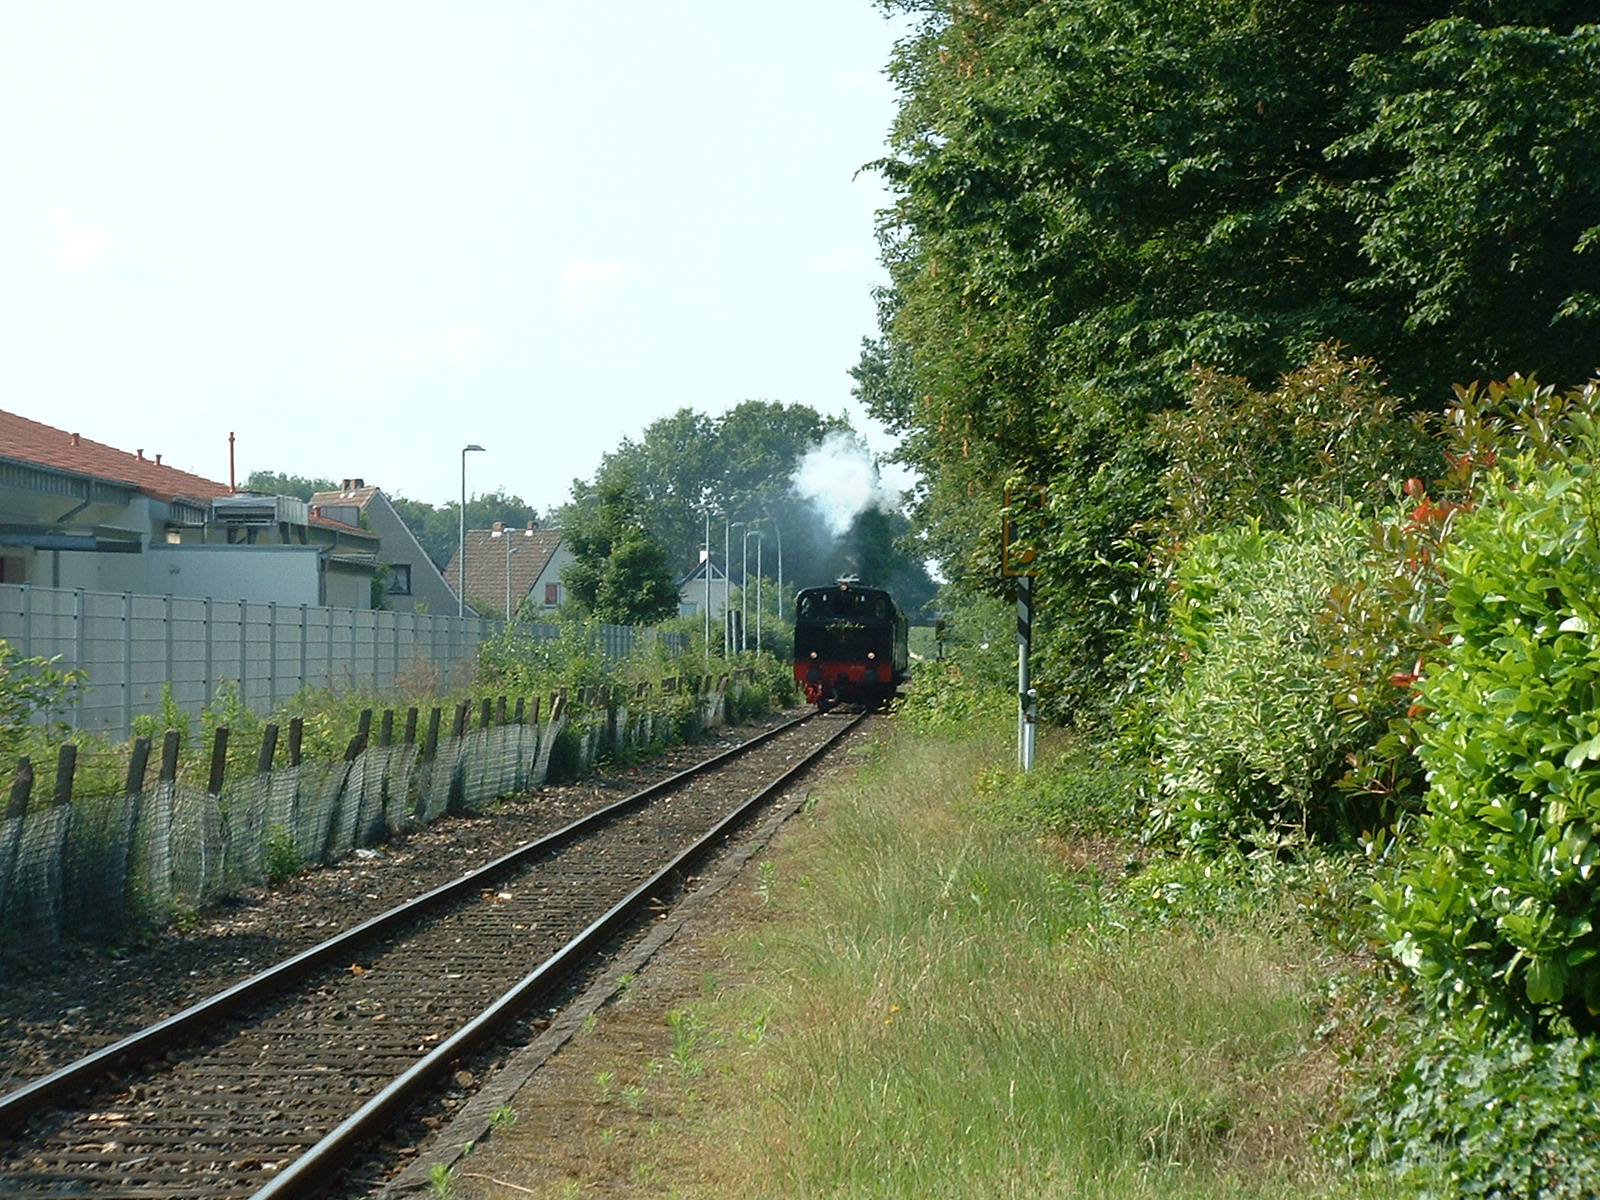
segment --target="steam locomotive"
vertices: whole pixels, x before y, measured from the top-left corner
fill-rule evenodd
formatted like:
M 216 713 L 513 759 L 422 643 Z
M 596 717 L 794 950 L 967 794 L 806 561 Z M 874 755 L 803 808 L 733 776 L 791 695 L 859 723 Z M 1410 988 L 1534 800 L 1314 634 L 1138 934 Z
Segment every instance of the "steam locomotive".
M 807 700 L 821 708 L 843 701 L 876 706 L 887 703 L 896 693 L 898 685 L 908 679 L 907 620 L 888 591 L 858 585 L 853 579 L 843 579 L 835 586 L 800 590 L 796 601 L 794 675 Z

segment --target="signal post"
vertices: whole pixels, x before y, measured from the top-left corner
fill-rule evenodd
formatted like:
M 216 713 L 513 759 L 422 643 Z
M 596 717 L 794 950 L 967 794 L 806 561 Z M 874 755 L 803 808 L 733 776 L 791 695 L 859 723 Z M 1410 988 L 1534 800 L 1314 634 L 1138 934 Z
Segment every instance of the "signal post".
M 1017 578 L 1018 710 L 1018 766 L 1023 772 L 1031 771 L 1035 757 L 1037 717 L 1037 690 L 1031 686 L 1030 665 L 1035 567 L 1042 529 L 1046 492 L 1041 485 L 1014 485 L 1005 489 L 1002 540 L 1002 574 Z

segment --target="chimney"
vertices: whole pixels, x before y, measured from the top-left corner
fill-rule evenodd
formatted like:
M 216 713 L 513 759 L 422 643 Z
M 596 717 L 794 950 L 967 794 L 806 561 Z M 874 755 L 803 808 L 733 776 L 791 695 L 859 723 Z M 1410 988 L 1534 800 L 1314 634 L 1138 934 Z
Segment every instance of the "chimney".
M 161 465 L 162 460 L 162 456 L 159 452 L 154 456 L 154 460 L 157 465 Z
M 80 446 L 80 434 L 76 432 L 70 433 L 70 444 L 75 447 Z
M 138 448 L 136 451 L 136 456 L 140 461 L 144 461 L 144 452 L 143 448 Z
M 492 534 L 496 536 L 503 534 L 504 530 L 503 522 L 499 521 L 493 522 L 492 530 Z
M 346 478 L 341 481 L 340 490 L 341 493 L 348 493 L 352 488 L 352 481 L 348 478 Z
M 364 479 L 360 478 L 355 478 L 351 480 L 351 490 L 358 490 L 364 488 Z

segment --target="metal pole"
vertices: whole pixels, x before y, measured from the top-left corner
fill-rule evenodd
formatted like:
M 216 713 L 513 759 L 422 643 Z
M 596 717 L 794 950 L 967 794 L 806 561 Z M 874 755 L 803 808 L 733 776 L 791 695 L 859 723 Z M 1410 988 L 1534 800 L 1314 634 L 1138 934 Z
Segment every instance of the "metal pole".
M 723 619 L 724 627 L 724 659 L 729 655 L 731 639 L 731 571 L 729 567 L 731 563 L 731 528 L 734 523 L 743 526 L 743 522 L 730 523 L 725 515 L 724 601 Z
M 1031 771 L 1034 763 L 1037 694 L 1031 686 L 1029 667 L 1029 654 L 1031 645 L 1033 577 L 1021 576 L 1018 580 L 1017 610 L 1018 670 L 1018 766 L 1024 772 Z
M 748 539 L 755 531 L 747 527 L 744 531 L 742 537 L 741 596 L 741 618 L 739 634 L 740 649 L 741 653 L 747 649 L 747 639 L 746 635 L 747 623 L 748 577 Z
M 466 553 L 466 456 L 468 452 L 482 452 L 485 448 L 476 444 L 468 444 L 461 450 L 461 492 L 459 516 L 458 567 L 458 618 L 464 618 L 465 613 Z
M 758 561 L 757 584 L 757 631 L 756 648 L 759 655 L 762 642 L 761 636 L 762 630 L 762 555 L 764 547 L 764 536 L 758 535 Z
M 705 534 L 703 567 L 705 660 L 709 667 L 710 649 L 710 614 L 712 578 L 712 565 L 710 555 L 710 511 L 708 507 L 705 513 Z

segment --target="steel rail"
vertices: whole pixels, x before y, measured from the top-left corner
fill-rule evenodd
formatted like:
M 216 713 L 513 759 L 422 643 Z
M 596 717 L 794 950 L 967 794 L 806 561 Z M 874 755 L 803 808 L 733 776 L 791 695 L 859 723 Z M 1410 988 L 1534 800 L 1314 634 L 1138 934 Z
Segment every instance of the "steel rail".
M 340 960 L 354 946 L 377 939 L 425 915 L 432 908 L 444 906 L 480 889 L 485 883 L 546 854 L 629 809 L 637 807 L 693 777 L 740 756 L 812 718 L 807 713 L 576 820 L 558 830 L 515 849 L 449 883 L 443 884 L 241 981 L 166 1018 L 26 1084 L 0 1097 L 0 1133 L 16 1129 L 46 1106 L 124 1066 L 158 1056 L 190 1039 L 196 1032 L 253 1001 L 272 994 L 330 962 Z
M 605 943 L 639 906 L 647 902 L 663 882 L 698 859 L 774 792 L 793 783 L 831 747 L 867 717 L 865 710 L 737 808 L 537 967 L 480 1014 L 403 1073 L 293 1163 L 278 1173 L 269 1184 L 252 1194 L 249 1200 L 275 1200 L 302 1195 L 325 1182 L 346 1159 L 352 1146 L 380 1133 L 385 1123 L 415 1100 L 457 1059 L 516 1020 L 526 1008 L 554 986 L 575 963 Z

